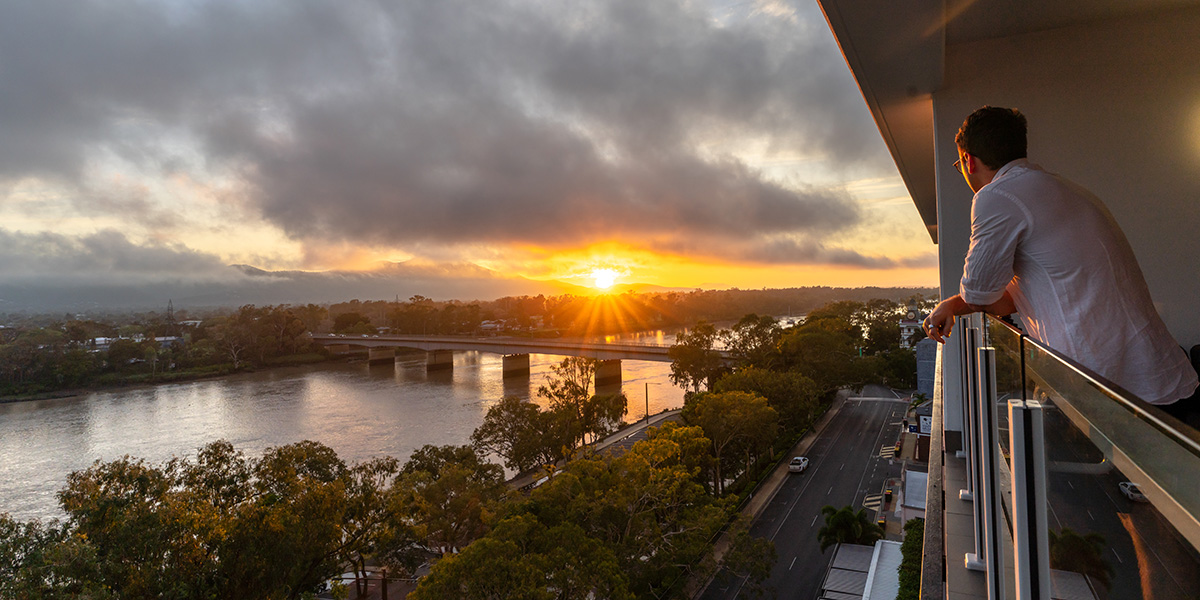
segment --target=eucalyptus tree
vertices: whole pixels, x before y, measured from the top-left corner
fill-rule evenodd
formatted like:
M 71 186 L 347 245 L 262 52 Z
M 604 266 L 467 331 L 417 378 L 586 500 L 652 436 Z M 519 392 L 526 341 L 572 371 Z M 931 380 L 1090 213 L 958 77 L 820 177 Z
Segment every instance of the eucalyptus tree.
M 722 359 L 715 346 L 720 337 L 718 330 L 710 323 L 702 320 L 689 330 L 677 334 L 675 344 L 670 347 L 668 354 L 672 361 L 670 379 L 674 384 L 697 393 L 722 371 Z
M 769 449 L 775 438 L 779 416 L 762 396 L 752 393 L 733 391 L 730 392 L 698 394 L 688 399 L 681 414 L 686 423 L 700 427 L 711 442 L 711 448 L 715 461 L 713 486 L 718 495 L 723 494 L 726 477 L 723 465 L 730 449 L 739 449 L 745 451 L 748 458 L 757 453 Z

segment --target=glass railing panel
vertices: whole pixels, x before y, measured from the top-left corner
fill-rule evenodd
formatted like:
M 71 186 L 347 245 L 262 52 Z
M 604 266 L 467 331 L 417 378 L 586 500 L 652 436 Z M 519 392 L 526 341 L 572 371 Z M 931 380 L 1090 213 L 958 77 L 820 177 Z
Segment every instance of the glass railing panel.
M 1021 335 L 1018 331 L 995 319 L 986 319 L 983 324 L 985 345 L 993 349 L 993 364 L 996 386 L 996 394 L 989 408 L 992 412 L 995 431 L 992 436 L 995 447 L 996 469 L 996 488 L 998 492 L 1000 533 L 998 541 L 1003 564 L 1005 597 L 1014 599 L 1016 590 L 1013 539 L 1012 456 L 1010 445 L 1008 402 L 1012 399 L 1024 399 L 1024 380 L 1022 373 Z
M 1198 530 L 1194 515 L 1200 515 L 1200 454 L 1186 435 L 1172 430 L 1139 401 L 1130 399 L 1031 340 L 1024 339 L 1025 385 L 1030 398 L 1044 404 L 1048 491 L 1048 526 L 1052 533 L 1050 550 L 1052 577 L 1056 587 L 1090 588 L 1096 599 L 1151 598 L 1159 600 L 1200 598 L 1200 557 L 1193 545 Z M 1139 484 L 1148 502 L 1124 491 L 1126 481 Z

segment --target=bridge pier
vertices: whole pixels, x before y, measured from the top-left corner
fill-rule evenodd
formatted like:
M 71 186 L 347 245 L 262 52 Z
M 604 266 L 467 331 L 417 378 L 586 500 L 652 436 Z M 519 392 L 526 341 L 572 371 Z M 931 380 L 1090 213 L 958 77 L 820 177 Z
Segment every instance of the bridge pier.
M 503 378 L 507 379 L 512 378 L 523 377 L 528 378 L 530 375 L 530 361 L 529 354 L 507 354 L 503 356 Z
M 452 370 L 453 366 L 453 350 L 434 350 L 427 352 L 427 373 Z
M 368 349 L 368 364 L 373 365 L 395 363 L 395 347 L 378 347 Z
M 598 391 L 602 388 L 612 388 L 614 385 L 619 387 L 622 381 L 621 370 L 621 359 L 615 359 L 613 360 L 601 360 L 597 362 L 595 376 L 595 386 Z

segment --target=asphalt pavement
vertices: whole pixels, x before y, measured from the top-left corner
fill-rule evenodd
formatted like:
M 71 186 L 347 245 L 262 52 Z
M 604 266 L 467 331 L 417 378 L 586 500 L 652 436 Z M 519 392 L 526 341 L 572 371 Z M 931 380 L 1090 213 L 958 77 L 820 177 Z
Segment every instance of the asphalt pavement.
M 816 534 L 824 524 L 821 511 L 825 505 L 877 508 L 885 483 L 899 478 L 902 466 L 893 454 L 907 406 L 907 398 L 902 399 L 886 388 L 871 385 L 858 397 L 847 398 L 805 451 L 811 462 L 806 473 L 786 475 L 765 503 L 751 527 L 751 534 L 774 541 L 778 560 L 764 585 L 770 598 L 808 600 L 816 596 L 833 553 L 831 549 L 821 553 Z M 713 580 L 699 597 L 709 600 L 751 597 L 744 580 L 723 575 Z

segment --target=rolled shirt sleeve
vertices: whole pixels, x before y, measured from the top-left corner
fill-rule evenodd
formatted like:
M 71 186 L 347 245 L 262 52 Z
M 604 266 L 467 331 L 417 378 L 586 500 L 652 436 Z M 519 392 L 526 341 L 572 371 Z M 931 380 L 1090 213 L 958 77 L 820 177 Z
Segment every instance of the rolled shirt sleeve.
M 960 295 L 969 304 L 982 306 L 991 304 L 1001 299 L 1014 274 L 1014 256 L 1019 243 L 1029 232 L 1032 221 L 1028 211 L 1018 199 L 1008 194 L 985 187 L 977 193 L 972 205 L 972 221 L 970 243 L 960 284 Z

